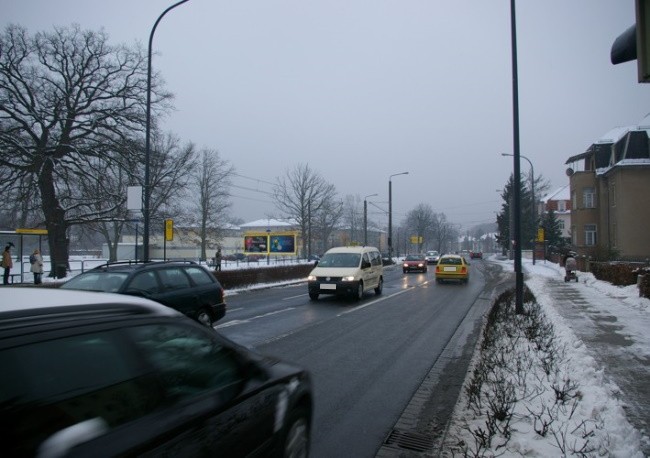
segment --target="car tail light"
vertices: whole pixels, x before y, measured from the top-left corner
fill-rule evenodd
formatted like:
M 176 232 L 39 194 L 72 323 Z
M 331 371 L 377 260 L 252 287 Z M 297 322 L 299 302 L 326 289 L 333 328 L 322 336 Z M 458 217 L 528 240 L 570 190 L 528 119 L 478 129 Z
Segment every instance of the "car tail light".
M 462 267 L 461 272 L 462 273 L 466 273 L 466 267 Z
M 440 270 L 440 266 L 437 265 L 436 268 L 436 272 L 439 272 Z

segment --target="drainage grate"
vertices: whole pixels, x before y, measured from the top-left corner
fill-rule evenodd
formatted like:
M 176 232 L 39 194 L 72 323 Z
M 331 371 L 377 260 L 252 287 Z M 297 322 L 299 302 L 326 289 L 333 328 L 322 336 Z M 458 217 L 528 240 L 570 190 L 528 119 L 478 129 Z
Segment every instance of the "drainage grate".
M 422 434 L 417 432 L 407 431 L 401 431 L 394 428 L 389 435 L 384 444 L 389 446 L 398 447 L 410 450 L 421 452 L 427 451 L 433 448 L 434 444 L 434 438 L 431 436 Z

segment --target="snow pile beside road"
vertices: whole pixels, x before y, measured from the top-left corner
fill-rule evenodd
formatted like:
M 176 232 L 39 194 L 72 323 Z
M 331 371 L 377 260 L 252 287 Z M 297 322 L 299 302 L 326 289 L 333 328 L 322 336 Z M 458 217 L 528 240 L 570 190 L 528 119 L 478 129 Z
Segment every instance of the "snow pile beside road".
M 456 408 L 446 442 L 446 453 L 469 456 L 519 455 L 532 456 L 593 456 L 642 457 L 639 432 L 629 424 L 619 401 L 612 395 L 619 389 L 604 380 L 603 374 L 582 343 L 564 323 L 553 308 L 550 296 L 544 290 L 544 279 L 532 274 L 526 283 L 537 299 L 526 293 L 523 315 L 515 315 L 512 292 L 506 293 L 497 300 L 488 320 L 477 355 Z

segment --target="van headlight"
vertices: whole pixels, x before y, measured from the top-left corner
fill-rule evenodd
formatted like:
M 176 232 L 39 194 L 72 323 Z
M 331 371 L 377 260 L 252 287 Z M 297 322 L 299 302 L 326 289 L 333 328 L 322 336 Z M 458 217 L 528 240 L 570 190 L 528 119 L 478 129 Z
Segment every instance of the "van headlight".
M 314 281 L 318 278 L 317 277 L 313 275 L 309 275 L 307 278 L 308 281 Z
M 342 277 L 341 281 L 355 281 L 355 277 L 353 276 L 345 276 L 347 277 Z

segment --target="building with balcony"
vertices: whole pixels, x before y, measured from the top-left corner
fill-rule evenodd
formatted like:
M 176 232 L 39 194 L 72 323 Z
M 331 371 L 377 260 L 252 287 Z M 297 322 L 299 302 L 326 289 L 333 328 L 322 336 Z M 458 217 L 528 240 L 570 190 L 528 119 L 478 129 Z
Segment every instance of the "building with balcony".
M 650 115 L 638 125 L 613 129 L 590 146 L 584 153 L 568 158 L 566 164 L 570 165 L 567 173 L 570 177 L 571 215 L 571 240 L 578 253 L 596 259 L 644 260 L 650 257 L 650 206 L 647 201 L 650 193 Z

